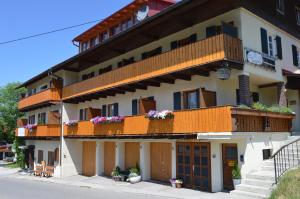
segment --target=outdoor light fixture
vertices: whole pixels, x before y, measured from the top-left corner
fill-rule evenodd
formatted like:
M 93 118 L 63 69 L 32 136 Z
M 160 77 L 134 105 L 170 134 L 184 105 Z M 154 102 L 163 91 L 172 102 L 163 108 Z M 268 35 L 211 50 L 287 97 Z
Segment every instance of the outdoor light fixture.
M 230 70 L 229 65 L 228 63 L 224 63 L 222 67 L 217 70 L 217 77 L 221 80 L 227 80 L 230 78 L 231 72 L 231 68 Z

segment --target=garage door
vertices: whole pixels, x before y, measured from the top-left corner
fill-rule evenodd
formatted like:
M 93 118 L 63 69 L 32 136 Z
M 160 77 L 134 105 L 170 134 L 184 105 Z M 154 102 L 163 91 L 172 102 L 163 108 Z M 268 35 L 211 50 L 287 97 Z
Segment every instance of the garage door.
M 171 143 L 151 143 L 151 150 L 150 154 L 151 160 L 151 179 L 154 180 L 168 182 L 171 177 L 171 166 L 172 162 L 171 157 L 172 159 L 171 151 L 171 147 L 172 149 Z
M 107 176 L 111 176 L 111 173 L 115 167 L 115 142 L 105 142 L 104 145 L 104 174 Z
M 133 168 L 131 167 L 136 167 L 137 163 L 139 166 L 140 154 L 140 144 L 137 142 L 129 142 L 125 143 L 125 168 L 128 169 Z
M 96 173 L 96 142 L 83 142 L 83 151 L 82 156 L 83 154 L 82 161 L 82 174 L 85 176 L 94 176 Z

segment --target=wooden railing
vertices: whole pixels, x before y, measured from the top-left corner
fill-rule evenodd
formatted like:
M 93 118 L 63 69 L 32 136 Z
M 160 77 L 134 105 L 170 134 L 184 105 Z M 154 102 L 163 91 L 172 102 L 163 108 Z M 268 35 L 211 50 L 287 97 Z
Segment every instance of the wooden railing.
M 61 125 L 59 124 L 48 124 L 44 125 L 39 125 L 31 130 L 25 129 L 25 133 L 24 137 L 59 137 L 61 133 Z M 18 129 L 16 129 L 16 136 L 20 136 L 21 137 L 18 131 L 20 130 Z
M 193 134 L 207 132 L 232 132 L 236 131 L 243 132 L 286 132 L 290 131 L 290 124 L 294 116 L 292 115 L 286 115 L 271 113 L 266 116 L 263 112 L 257 111 L 252 111 L 238 110 L 231 106 L 225 106 L 223 107 L 218 107 L 192 110 L 176 111 L 173 119 L 159 120 L 149 120 L 143 115 L 126 117 L 122 123 L 100 124 L 94 125 L 92 122 L 88 121 L 79 122 L 77 126 L 65 126 L 64 133 L 65 136 L 111 136 L 134 135 L 149 135 L 172 134 Z M 271 121 L 268 128 L 264 128 L 265 117 L 269 118 Z
M 28 97 L 24 98 L 19 101 L 18 106 L 19 110 L 22 110 L 32 106 L 53 101 L 57 101 L 61 100 L 61 89 L 51 88 L 46 90 L 35 94 Z
M 225 60 L 241 63 L 243 62 L 243 53 L 241 40 L 222 34 L 203 40 L 199 41 L 177 49 L 140 61 L 95 77 L 84 81 L 73 84 L 63 88 L 63 100 L 66 100 L 75 97 L 96 92 L 126 84 L 137 82 L 143 80 L 152 78 L 171 73 L 218 61 Z

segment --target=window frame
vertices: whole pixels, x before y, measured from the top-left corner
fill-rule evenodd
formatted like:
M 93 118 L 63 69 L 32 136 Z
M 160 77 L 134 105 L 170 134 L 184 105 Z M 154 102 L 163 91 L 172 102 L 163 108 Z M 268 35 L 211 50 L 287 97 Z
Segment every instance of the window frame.
M 28 118 L 28 124 L 34 125 L 35 123 L 35 118 L 36 120 L 35 115 L 29 115 Z
M 79 121 L 87 121 L 88 119 L 87 120 L 88 116 L 88 108 L 81 108 L 79 111 Z
M 284 15 L 285 15 L 285 0 L 277 0 L 276 3 L 276 10 L 279 14 Z
M 296 22 L 299 27 L 300 25 L 300 8 L 299 7 L 295 7 L 295 8 Z
M 194 93 L 195 93 L 196 97 L 196 101 L 197 99 L 197 89 L 192 89 L 194 90 L 183 91 L 182 93 L 183 103 L 182 101 L 183 110 L 191 110 L 199 108 L 200 107 L 191 108 L 189 104 L 188 105 L 189 101 L 188 98 L 189 94 Z M 196 107 L 197 105 L 197 100 L 196 102 Z M 200 100 L 199 98 L 198 100 Z
M 41 112 L 43 113 L 39 113 L 38 116 L 38 125 L 45 125 L 47 122 L 47 116 L 46 112 Z
M 114 111 L 115 109 L 114 104 L 108 104 L 107 107 L 107 117 L 113 117 L 114 115 Z

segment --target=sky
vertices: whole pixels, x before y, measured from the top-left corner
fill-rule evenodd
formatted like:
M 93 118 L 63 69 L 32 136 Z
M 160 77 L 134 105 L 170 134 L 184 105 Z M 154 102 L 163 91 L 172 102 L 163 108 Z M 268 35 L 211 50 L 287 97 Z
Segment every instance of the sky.
M 58 29 L 87 22 L 105 18 L 121 8 L 133 0 L 114 0 L 110 1 L 104 0 L 53 0 L 49 1 L 33 0 L 20 1 L 20 0 L 0 1 L 0 43 L 10 40 Z M 53 66 L 69 58 L 78 53 L 78 48 L 71 43 L 72 39 L 95 24 L 90 24 L 84 26 L 35 38 L 8 44 L 0 45 L 0 87 L 12 82 L 23 82 Z

